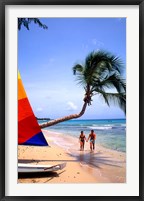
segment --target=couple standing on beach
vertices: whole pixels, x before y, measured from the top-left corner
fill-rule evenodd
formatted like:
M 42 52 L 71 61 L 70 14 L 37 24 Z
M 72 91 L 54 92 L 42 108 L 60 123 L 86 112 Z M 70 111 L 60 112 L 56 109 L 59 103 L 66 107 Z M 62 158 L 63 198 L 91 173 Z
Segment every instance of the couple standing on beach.
M 84 147 L 85 141 L 89 142 L 88 141 L 90 138 L 90 149 L 91 151 L 95 149 L 95 145 L 96 135 L 94 132 L 94 130 L 91 130 L 91 133 L 90 133 L 88 138 L 87 141 L 86 138 L 82 130 L 81 133 L 79 137 L 80 143 L 80 150 L 84 150 Z

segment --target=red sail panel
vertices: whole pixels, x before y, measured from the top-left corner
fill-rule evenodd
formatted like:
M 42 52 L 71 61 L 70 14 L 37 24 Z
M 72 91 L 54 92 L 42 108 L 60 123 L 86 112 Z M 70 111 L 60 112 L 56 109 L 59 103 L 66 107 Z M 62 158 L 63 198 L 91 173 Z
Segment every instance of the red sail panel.
M 32 108 L 30 106 L 29 102 L 27 98 L 25 98 L 18 101 L 18 112 L 19 110 L 18 115 L 18 121 L 21 121 L 26 118 L 30 116 L 34 116 L 33 113 Z

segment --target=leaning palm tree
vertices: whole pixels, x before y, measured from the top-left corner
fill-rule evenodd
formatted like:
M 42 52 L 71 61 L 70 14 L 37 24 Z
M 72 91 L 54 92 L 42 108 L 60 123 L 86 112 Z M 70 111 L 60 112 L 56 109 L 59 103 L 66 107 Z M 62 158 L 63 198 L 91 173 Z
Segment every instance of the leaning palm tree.
M 102 97 L 109 107 L 112 102 L 115 104 L 119 107 L 126 113 L 126 84 L 125 80 L 122 76 L 123 66 L 123 64 L 119 57 L 117 57 L 107 52 L 103 51 L 100 51 L 96 52 L 92 52 L 86 57 L 84 65 L 78 64 L 74 65 L 73 69 L 73 73 L 77 76 L 78 83 L 81 84 L 84 90 L 84 97 L 83 99 L 84 103 L 82 107 L 82 109 L 79 114 L 74 114 L 46 122 L 47 123 L 40 124 L 41 129 L 42 128 L 46 127 L 51 126 L 58 123 L 72 119 L 78 118 L 82 116 L 85 112 L 88 105 L 89 107 L 92 103 L 92 97 L 96 95 L 98 95 Z

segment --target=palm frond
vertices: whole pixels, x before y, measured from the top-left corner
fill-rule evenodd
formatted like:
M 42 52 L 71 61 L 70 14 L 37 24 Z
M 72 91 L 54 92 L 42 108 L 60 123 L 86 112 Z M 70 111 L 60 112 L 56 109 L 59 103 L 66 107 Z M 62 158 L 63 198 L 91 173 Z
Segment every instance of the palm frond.
M 26 27 L 27 30 L 29 30 L 29 25 L 33 20 L 34 23 L 40 25 L 38 26 L 44 29 L 47 29 L 48 28 L 45 24 L 41 23 L 41 21 L 37 18 L 18 18 L 18 28 L 20 31 L 22 24 L 25 28 Z
M 119 106 L 124 112 L 126 115 L 126 94 L 124 93 L 106 93 L 102 91 L 100 92 L 100 96 L 104 99 L 108 106 L 110 106 L 110 103 L 114 103 L 112 104 Z
M 77 83 L 82 86 L 85 87 L 87 85 L 87 81 L 86 83 L 85 79 L 82 79 L 84 78 L 80 75 L 77 75 Z
M 113 88 L 114 88 L 118 91 L 116 92 L 126 92 L 126 84 L 125 79 L 124 79 L 119 75 L 116 73 L 110 76 L 106 79 L 102 81 L 96 82 L 94 83 L 93 87 L 93 91 L 94 91 L 98 88 L 102 89 L 103 88 L 110 88 L 108 89 Z
M 40 20 L 37 18 L 28 18 L 28 19 L 29 22 L 33 21 L 34 23 L 40 25 L 38 26 L 44 29 L 48 29 L 48 27 L 44 24 L 42 24 Z
M 113 69 L 115 69 L 117 71 L 121 74 L 122 74 L 124 67 L 124 65 L 122 61 L 119 57 L 111 55 L 111 63 L 113 67 Z
M 111 72 L 115 71 L 116 69 L 119 73 L 121 68 L 120 64 L 120 60 L 117 58 L 113 56 L 112 57 L 110 53 L 103 51 L 99 51 L 97 52 L 93 52 L 89 54 L 86 58 L 85 63 L 84 77 L 86 78 L 89 83 L 91 83 L 91 79 L 95 79 L 94 78 L 97 80 L 99 79 L 100 81 L 105 79 L 105 78 L 110 76 Z M 118 67 L 119 66 L 119 69 Z
M 72 70 L 73 68 L 73 74 L 76 75 L 76 72 L 82 73 L 83 71 L 83 66 L 79 64 L 75 64 L 77 65 L 73 66 Z

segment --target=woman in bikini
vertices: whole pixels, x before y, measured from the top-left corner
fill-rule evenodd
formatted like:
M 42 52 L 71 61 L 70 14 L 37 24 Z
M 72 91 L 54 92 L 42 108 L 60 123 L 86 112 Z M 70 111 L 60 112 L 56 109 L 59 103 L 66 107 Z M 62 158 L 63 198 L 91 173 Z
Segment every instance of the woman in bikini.
M 83 151 L 84 150 L 84 146 L 86 138 L 82 130 L 81 133 L 79 137 L 80 145 L 80 150 Z

